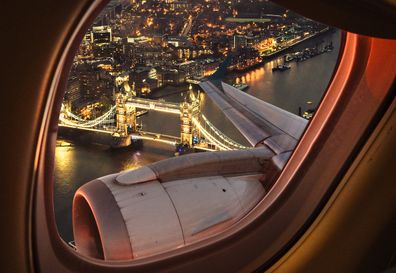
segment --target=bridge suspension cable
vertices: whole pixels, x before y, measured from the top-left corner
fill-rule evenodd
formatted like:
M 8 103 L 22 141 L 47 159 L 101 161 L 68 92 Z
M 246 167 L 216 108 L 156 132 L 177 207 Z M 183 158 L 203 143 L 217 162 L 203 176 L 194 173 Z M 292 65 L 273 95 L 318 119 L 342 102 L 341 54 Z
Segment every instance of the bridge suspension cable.
M 193 117 L 192 120 L 194 124 L 207 139 L 211 142 L 216 145 L 222 150 L 246 149 L 249 148 L 236 142 L 227 136 L 223 133 L 217 128 L 201 113 L 198 118 Z M 204 126 L 201 126 L 203 122 Z M 201 119 L 202 123 L 200 121 Z
M 86 121 L 68 111 L 66 111 L 66 115 L 67 115 L 77 120 L 78 121 L 75 121 L 65 118 L 62 114 L 59 119 L 62 123 L 71 126 L 82 128 L 92 128 L 97 126 L 103 123 L 105 123 L 106 120 L 111 119 L 111 118 L 115 113 L 116 106 L 112 106 L 110 110 L 101 116 L 93 120 Z

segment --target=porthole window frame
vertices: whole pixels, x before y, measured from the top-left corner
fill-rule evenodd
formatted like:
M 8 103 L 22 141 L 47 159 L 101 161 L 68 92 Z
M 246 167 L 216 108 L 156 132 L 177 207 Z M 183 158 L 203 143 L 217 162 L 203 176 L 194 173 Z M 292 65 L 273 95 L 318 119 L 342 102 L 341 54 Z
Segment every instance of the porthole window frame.
M 150 272 L 162 269 L 183 272 L 207 269 L 208 264 L 222 272 L 229 268 L 236 270 L 252 271 L 258 268 L 264 269 L 271 265 L 301 236 L 326 202 L 344 173 L 368 136 L 379 111 L 384 111 L 390 99 L 385 90 L 380 90 L 376 101 L 363 123 L 357 126 L 350 139 L 345 139 L 344 145 L 353 145 L 338 156 L 337 168 L 326 174 L 326 182 L 322 185 L 314 184 L 315 176 L 319 170 L 311 170 L 323 164 L 331 149 L 342 136 L 334 134 L 334 130 L 341 130 L 351 121 L 358 106 L 346 108 L 355 99 L 366 95 L 370 90 L 363 89 L 361 79 L 367 72 L 367 67 L 373 50 L 377 50 L 376 45 L 381 44 L 382 40 L 345 32 L 339 57 L 339 61 L 324 97 L 315 115 L 278 180 L 268 194 L 252 211 L 236 224 L 219 234 L 192 245 L 150 257 L 129 261 L 104 261 L 82 256 L 70 248 L 60 237 L 56 228 L 54 212 L 52 171 L 54 166 L 54 151 L 59 111 L 72 61 L 85 31 L 102 8 L 107 4 L 108 0 L 94 2 L 79 15 L 75 17 L 76 23 L 63 47 L 53 74 L 53 80 L 48 89 L 47 101 L 40 129 L 40 135 L 36 151 L 37 168 L 35 172 L 32 219 L 33 253 L 38 253 L 33 259 L 40 272 L 122 272 Z M 286 207 L 294 207 L 289 203 L 308 199 L 313 201 L 305 206 L 287 211 Z M 266 240 L 273 241 L 264 249 L 248 249 L 254 243 L 266 245 L 262 234 L 267 234 Z M 307 196 L 301 193 L 310 186 L 315 188 L 306 192 Z M 270 235 L 271 228 L 278 233 Z M 279 233 L 280 227 L 288 227 Z

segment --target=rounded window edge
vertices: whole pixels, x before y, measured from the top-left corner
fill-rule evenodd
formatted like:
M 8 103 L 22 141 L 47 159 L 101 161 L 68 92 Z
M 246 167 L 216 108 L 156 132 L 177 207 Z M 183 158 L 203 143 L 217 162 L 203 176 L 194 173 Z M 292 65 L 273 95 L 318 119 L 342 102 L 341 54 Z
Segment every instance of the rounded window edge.
M 247 227 L 253 222 L 257 221 L 257 217 L 253 215 L 258 212 L 256 208 L 254 211 L 245 217 L 243 226 L 237 227 L 241 224 L 239 223 L 229 229 L 229 234 L 227 235 L 221 234 L 213 236 L 213 238 L 209 238 L 203 242 L 199 243 L 190 247 L 185 247 L 185 248 L 168 253 L 151 258 L 151 257 L 143 260 L 127 262 L 123 263 L 123 268 L 117 268 L 121 271 L 126 269 L 131 268 L 135 265 L 138 267 L 144 263 L 159 262 L 169 258 L 171 259 L 180 254 L 185 255 L 189 253 L 194 251 L 198 251 L 203 248 L 213 244 L 211 243 L 223 244 L 219 241 L 225 240 L 225 241 L 229 240 L 229 237 L 236 234 L 242 229 Z M 58 248 L 58 252 L 64 254 L 64 251 L 69 251 L 71 255 L 65 255 L 71 258 L 79 260 L 81 257 L 77 255 L 67 248 L 67 247 L 60 238 L 58 235 L 59 238 L 50 238 L 52 242 L 52 247 Z M 93 262 L 98 262 L 97 266 L 102 267 L 100 266 L 120 265 L 120 263 L 116 263 L 108 262 L 102 263 L 95 260 Z M 59 90 L 52 90 L 52 94 L 56 92 L 56 96 L 60 94 Z M 47 137 L 50 134 L 51 130 L 50 128 L 47 132 Z M 48 212 L 48 204 L 46 204 L 47 214 L 53 212 Z M 333 84 L 336 79 L 336 76 L 333 77 L 332 82 Z M 52 154 L 49 149 L 46 154 Z M 70 56 L 70 51 L 65 53 Z M 304 141 L 305 136 L 300 142 L 300 143 Z M 50 237 L 55 235 L 53 234 L 49 234 Z M 37 242 L 39 248 L 40 243 L 41 242 Z M 54 101 L 51 108 L 55 105 Z M 41 162 L 43 161 L 43 157 L 41 157 Z M 47 141 L 47 144 L 51 142 L 52 141 Z M 85 262 L 89 263 L 90 259 Z M 292 157 L 289 162 L 294 159 Z M 62 243 L 58 244 L 60 240 Z M 308 127 L 307 132 L 310 130 Z M 282 171 L 285 172 L 286 168 Z M 352 35 L 351 33 L 346 35 Z M 61 70 L 65 70 L 62 67 Z M 248 219 L 254 217 L 254 219 Z M 55 244 L 54 241 L 58 241 Z M 59 255 L 58 258 L 62 258 Z M 336 68 L 339 69 L 340 67 Z M 312 125 L 308 126 L 311 127 Z M 266 207 L 269 208 L 270 206 Z

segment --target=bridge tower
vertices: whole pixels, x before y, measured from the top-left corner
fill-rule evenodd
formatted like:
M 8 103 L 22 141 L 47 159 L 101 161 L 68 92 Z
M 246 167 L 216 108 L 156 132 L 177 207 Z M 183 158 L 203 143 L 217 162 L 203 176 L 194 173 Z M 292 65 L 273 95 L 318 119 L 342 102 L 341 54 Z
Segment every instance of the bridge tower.
M 192 114 L 192 109 L 191 105 L 187 102 L 184 102 L 180 104 L 181 110 L 180 108 L 181 115 L 181 144 L 186 145 L 190 147 L 192 146 L 192 135 L 193 131 Z
M 137 116 L 136 107 L 130 106 L 126 106 L 126 117 L 127 129 L 128 133 L 132 132 L 136 132 L 137 128 L 136 118 Z
M 115 100 L 116 106 L 116 129 L 117 133 L 121 136 L 125 136 L 129 134 L 127 129 L 128 128 L 127 121 L 127 110 L 125 105 L 125 101 L 126 101 L 125 97 L 122 93 L 118 93 Z
M 123 136 L 136 131 L 136 108 L 132 106 L 126 106 L 126 96 L 121 93 L 117 93 L 119 94 L 116 94 L 116 120 L 117 132 L 121 135 Z
M 180 104 L 181 122 L 181 144 L 190 146 L 191 148 L 193 145 L 193 136 L 196 130 L 196 129 L 193 123 L 193 118 L 197 118 L 199 114 L 199 100 L 194 98 L 191 103 L 186 102 L 186 101 Z

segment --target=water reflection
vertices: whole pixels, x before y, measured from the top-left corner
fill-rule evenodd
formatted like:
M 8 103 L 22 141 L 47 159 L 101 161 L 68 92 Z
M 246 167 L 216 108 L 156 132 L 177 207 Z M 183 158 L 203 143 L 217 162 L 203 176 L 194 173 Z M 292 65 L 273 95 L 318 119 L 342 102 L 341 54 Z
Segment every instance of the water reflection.
M 133 153 L 132 157 L 127 159 L 127 160 L 123 163 L 122 168 L 123 171 L 129 170 L 133 170 L 138 168 L 144 165 L 145 164 L 142 164 L 141 154 L 138 150 L 137 152 Z
M 58 140 L 56 144 L 57 146 L 56 150 L 55 151 L 55 161 L 57 164 L 57 168 L 64 170 L 64 175 L 61 180 L 60 178 L 57 182 L 58 189 L 60 193 L 64 194 L 68 193 L 73 190 L 73 181 L 70 180 L 71 174 L 72 170 L 69 169 L 68 166 L 72 165 L 74 160 L 74 155 L 76 155 L 72 152 L 70 151 L 74 148 L 72 148 L 72 143 L 67 141 L 62 140 Z

